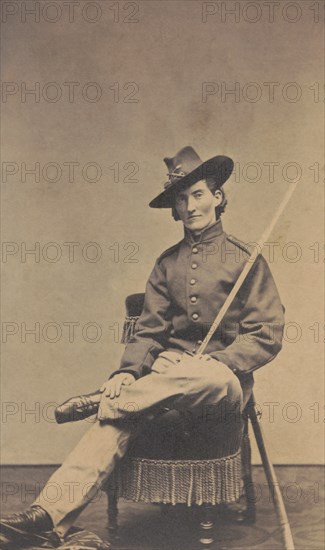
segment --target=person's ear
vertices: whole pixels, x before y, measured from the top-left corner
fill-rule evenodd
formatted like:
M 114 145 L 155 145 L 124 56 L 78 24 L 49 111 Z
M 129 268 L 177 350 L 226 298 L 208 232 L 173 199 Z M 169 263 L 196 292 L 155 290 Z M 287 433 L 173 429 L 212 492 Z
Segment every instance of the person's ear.
M 219 206 L 222 202 L 223 198 L 223 195 L 219 188 L 214 193 L 215 206 Z

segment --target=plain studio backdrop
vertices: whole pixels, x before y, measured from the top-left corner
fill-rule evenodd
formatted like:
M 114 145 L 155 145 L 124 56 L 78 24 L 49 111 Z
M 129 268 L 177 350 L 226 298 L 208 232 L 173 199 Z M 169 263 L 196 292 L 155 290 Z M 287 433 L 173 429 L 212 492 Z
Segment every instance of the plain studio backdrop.
M 173 155 L 183 146 L 192 145 L 204 160 L 221 153 L 233 157 L 236 169 L 225 187 L 229 205 L 222 219 L 225 230 L 248 243 L 258 240 L 293 179 L 299 179 L 297 188 L 264 250 L 286 309 L 286 328 L 283 349 L 276 360 L 255 373 L 255 393 L 274 464 L 319 464 L 323 461 L 324 395 L 322 344 L 324 337 L 322 315 L 323 224 L 323 27 L 316 13 L 316 2 L 284 2 L 271 14 L 263 3 L 178 1 L 145 1 L 130 2 L 79 2 L 73 9 L 63 2 L 4 2 L 2 17 L 3 145 L 3 207 L 2 403 L 2 461 L 8 464 L 59 464 L 90 424 L 86 422 L 57 426 L 53 419 L 53 407 L 69 397 L 97 389 L 119 363 L 123 347 L 119 342 L 124 315 L 125 295 L 142 291 L 157 256 L 182 238 L 182 225 L 172 220 L 170 211 L 148 209 L 148 202 L 162 189 L 167 173 L 162 158 Z M 260 461 L 255 448 L 254 461 Z

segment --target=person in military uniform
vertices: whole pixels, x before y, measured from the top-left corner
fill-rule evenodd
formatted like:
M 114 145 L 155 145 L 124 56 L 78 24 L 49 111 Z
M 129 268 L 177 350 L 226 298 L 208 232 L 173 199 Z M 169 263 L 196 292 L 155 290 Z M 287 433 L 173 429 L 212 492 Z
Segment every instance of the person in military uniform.
M 123 354 L 120 366 L 102 386 L 102 396 L 97 419 L 60 467 L 52 476 L 31 508 L 24 513 L 11 515 L 2 520 L 2 528 L 7 535 L 15 529 L 25 533 L 46 533 L 52 530 L 62 539 L 79 514 L 92 499 L 126 451 L 134 428 L 134 422 L 126 422 L 130 414 L 134 415 L 134 409 L 129 407 L 130 403 L 136 404 L 137 412 L 144 415 L 164 405 L 177 409 L 197 412 L 201 407 L 211 405 L 216 407 L 225 400 L 242 411 L 250 396 L 254 382 L 253 372 L 273 359 L 280 352 L 284 325 L 283 310 L 278 292 L 266 261 L 259 255 L 218 328 L 209 342 L 204 354 L 196 354 L 197 350 L 234 285 L 250 255 L 248 246 L 223 231 L 221 217 L 227 201 L 222 187 L 233 171 L 233 160 L 219 155 L 203 163 L 192 147 L 187 146 L 170 158 L 165 158 L 169 178 L 164 189 L 149 205 L 154 208 L 170 208 L 175 220 L 180 220 L 184 227 L 184 238 L 159 256 L 147 282 L 143 311 L 136 325 L 136 329 Z M 53 488 L 59 496 L 55 499 L 50 495 Z

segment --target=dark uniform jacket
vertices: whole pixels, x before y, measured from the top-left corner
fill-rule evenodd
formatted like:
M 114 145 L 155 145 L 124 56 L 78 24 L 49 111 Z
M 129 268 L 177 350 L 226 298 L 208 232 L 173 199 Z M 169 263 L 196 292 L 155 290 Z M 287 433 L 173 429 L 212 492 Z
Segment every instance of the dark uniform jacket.
M 203 230 L 198 240 L 194 240 L 193 234 L 185 228 L 184 239 L 164 252 L 157 260 L 146 286 L 144 308 L 136 326 L 135 334 L 127 345 L 121 360 L 120 370 L 115 372 L 130 372 L 137 378 L 149 373 L 152 365 L 161 351 L 166 350 L 193 351 L 197 349 L 235 283 L 250 255 L 247 246 L 224 232 L 220 220 Z M 277 289 L 265 259 L 260 254 L 232 303 L 221 324 L 207 346 L 205 353 L 227 365 L 239 378 L 244 384 L 253 378 L 251 373 L 273 359 L 281 348 L 284 321 L 283 310 Z

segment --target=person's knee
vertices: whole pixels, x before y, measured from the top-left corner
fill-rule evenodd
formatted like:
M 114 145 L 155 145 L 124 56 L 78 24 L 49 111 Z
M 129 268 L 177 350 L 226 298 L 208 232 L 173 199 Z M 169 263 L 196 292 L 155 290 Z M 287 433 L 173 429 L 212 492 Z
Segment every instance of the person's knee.
M 208 397 L 208 401 L 217 402 L 222 399 L 226 398 L 230 402 L 241 404 L 243 397 L 243 392 L 239 380 L 228 367 L 223 366 L 224 368 L 209 369 L 202 373 L 201 386 L 202 384 L 202 390 Z
M 227 385 L 227 394 L 228 398 L 232 401 L 242 402 L 243 400 L 243 393 L 241 385 L 239 380 L 237 376 L 232 373 L 232 370 Z
M 220 363 L 220 365 L 207 366 L 200 370 L 201 379 L 206 386 L 213 388 L 219 389 L 225 387 L 234 389 L 240 385 L 238 378 L 234 374 L 230 368 Z

